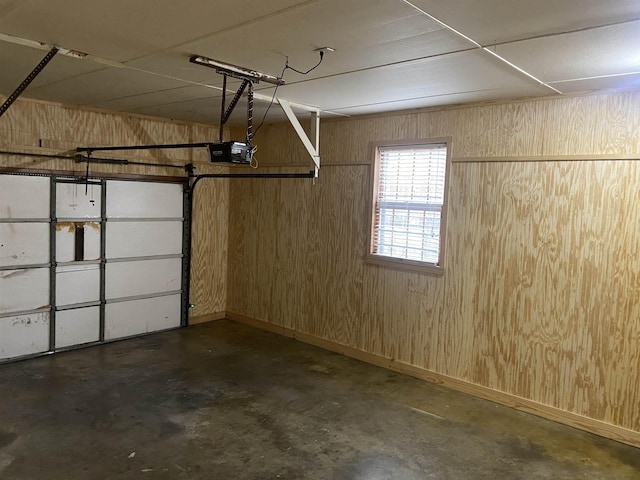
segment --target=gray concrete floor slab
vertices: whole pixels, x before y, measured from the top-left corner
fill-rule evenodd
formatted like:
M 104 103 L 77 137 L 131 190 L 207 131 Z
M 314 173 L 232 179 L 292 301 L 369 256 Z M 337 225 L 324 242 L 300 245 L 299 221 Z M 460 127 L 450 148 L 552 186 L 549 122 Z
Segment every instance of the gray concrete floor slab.
M 223 320 L 189 328 L 0 366 L 0 479 L 7 479 L 330 479 L 341 480 L 424 479 L 591 479 L 640 479 L 640 450 L 485 401 L 334 354 L 296 341 Z

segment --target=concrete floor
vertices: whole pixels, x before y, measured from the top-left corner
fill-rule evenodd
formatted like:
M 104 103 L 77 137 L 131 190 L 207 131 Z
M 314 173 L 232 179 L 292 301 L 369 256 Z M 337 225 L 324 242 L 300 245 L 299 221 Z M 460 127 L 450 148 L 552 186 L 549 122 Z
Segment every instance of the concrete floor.
M 285 338 L 226 321 L 220 321 L 186 329 L 0 366 L 0 477 L 4 479 L 300 479 L 452 479 L 590 479 L 640 479 L 640 450 L 337 355 Z

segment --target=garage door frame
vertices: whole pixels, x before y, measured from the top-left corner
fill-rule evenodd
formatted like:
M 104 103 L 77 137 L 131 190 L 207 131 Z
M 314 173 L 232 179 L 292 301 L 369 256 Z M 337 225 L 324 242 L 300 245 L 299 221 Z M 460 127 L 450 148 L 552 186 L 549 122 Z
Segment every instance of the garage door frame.
M 62 171 L 23 171 L 7 168 L 0 168 L 0 175 L 13 175 L 47 177 L 50 185 L 49 200 L 49 262 L 42 265 L 49 267 L 49 347 L 47 351 L 4 359 L 0 359 L 0 364 L 7 363 L 54 353 L 103 344 L 135 337 L 156 333 L 162 330 L 105 340 L 106 272 L 106 233 L 107 229 L 106 202 L 108 180 L 154 183 L 182 184 L 182 257 L 180 277 L 180 313 L 179 326 L 166 329 L 171 330 L 188 326 L 191 239 L 191 193 L 188 178 L 182 177 L 106 174 L 96 174 L 86 177 Z M 99 302 L 91 302 L 100 306 L 99 335 L 98 341 L 65 347 L 56 347 L 56 314 L 58 307 L 56 300 L 56 270 L 57 266 L 56 255 L 56 186 L 60 183 L 70 183 L 80 185 L 101 185 L 100 240 L 100 283 Z

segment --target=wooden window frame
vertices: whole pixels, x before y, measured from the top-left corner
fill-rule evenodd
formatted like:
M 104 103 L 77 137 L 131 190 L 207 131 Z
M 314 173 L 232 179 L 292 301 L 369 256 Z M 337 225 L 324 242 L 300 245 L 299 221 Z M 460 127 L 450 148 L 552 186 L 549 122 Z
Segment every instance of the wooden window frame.
M 445 252 L 449 182 L 451 166 L 451 137 L 436 137 L 438 138 L 397 140 L 374 142 L 371 146 L 371 156 L 373 160 L 371 164 L 368 212 L 369 212 L 369 222 L 367 248 L 365 260 L 368 264 L 426 274 L 441 275 L 445 274 Z M 386 147 L 395 147 L 427 145 L 446 144 L 446 156 L 445 179 L 440 225 L 438 260 L 436 264 L 421 261 L 385 256 L 373 253 L 374 249 L 374 232 L 376 225 L 376 205 L 378 193 L 379 179 L 380 149 Z

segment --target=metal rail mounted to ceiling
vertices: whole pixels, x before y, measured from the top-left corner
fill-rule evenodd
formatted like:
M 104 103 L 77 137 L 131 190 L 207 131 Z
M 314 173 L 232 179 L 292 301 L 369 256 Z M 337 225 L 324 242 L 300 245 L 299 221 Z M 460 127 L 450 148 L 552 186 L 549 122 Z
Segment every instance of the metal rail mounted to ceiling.
M 252 155 L 253 124 L 254 84 L 263 81 L 279 86 L 285 83 L 282 78 L 200 56 L 191 56 L 190 62 L 215 69 L 216 73 L 223 75 L 222 100 L 220 118 L 220 135 L 219 140 L 222 144 L 224 127 L 243 94 L 247 89 L 247 105 L 246 146 Z M 311 116 L 310 138 L 307 134 L 293 111 L 291 102 L 275 97 L 269 101 L 277 102 L 281 107 L 311 158 L 313 165 L 313 178 L 318 176 L 320 166 L 319 147 L 319 132 L 320 110 L 314 107 L 304 106 Z M 87 161 L 87 167 L 92 160 L 91 154 L 98 151 L 117 151 L 163 149 L 188 148 L 209 148 L 210 155 L 217 143 L 211 142 L 147 145 L 88 147 L 79 147 L 75 150 L 82 155 L 80 161 Z M 228 106 L 226 104 L 227 80 L 229 76 L 243 81 Z M 242 177 L 260 178 L 258 177 L 272 178 L 280 174 L 223 174 L 225 178 Z M 309 174 L 283 174 L 282 178 L 307 178 Z M 109 159 L 99 159 L 103 163 L 109 163 Z
M 53 46 L 45 56 L 25 79 L 5 101 L 0 107 L 0 118 L 22 93 L 39 74 L 59 51 L 58 47 Z
M 317 177 L 320 166 L 319 148 L 319 129 L 320 111 L 318 107 L 288 101 L 284 99 L 262 95 L 253 91 L 253 84 L 262 81 L 278 86 L 285 83 L 282 78 L 196 55 L 190 57 L 191 62 L 209 67 L 224 75 L 224 88 L 210 85 L 202 85 L 222 91 L 223 99 L 221 110 L 220 143 L 222 139 L 223 128 L 240 98 L 247 88 L 247 142 L 250 146 L 254 134 L 252 126 L 254 100 L 279 104 L 308 152 L 314 164 L 314 176 Z M 43 50 L 50 49 L 42 60 L 12 94 L 8 97 L 0 108 L 0 116 L 4 113 L 53 58 L 57 54 L 88 61 L 111 67 L 138 70 L 126 64 L 57 46 L 0 33 L 0 40 L 10 43 Z M 151 163 L 137 162 L 128 160 L 100 159 L 91 156 L 91 152 L 99 150 L 116 150 L 116 148 L 103 148 L 87 147 L 78 149 L 79 153 L 86 154 L 73 157 L 65 155 L 58 156 L 51 155 L 51 158 L 71 158 L 78 162 L 97 163 L 109 163 L 127 165 L 152 165 Z M 204 147 L 209 148 L 215 143 L 207 142 L 200 144 L 168 145 L 148 145 L 118 148 L 118 150 L 125 150 L 159 148 L 191 148 Z M 226 107 L 226 80 L 228 76 L 244 80 L 242 86 L 236 93 L 231 104 Z M 293 111 L 292 107 L 309 112 L 311 117 L 310 136 L 308 136 Z M 35 153 L 10 152 L 6 151 L 0 154 L 17 155 L 48 156 Z M 163 75 L 155 72 L 145 71 L 145 73 L 162 77 Z M 332 50 L 327 48 L 321 48 L 321 59 L 323 50 Z M 156 165 L 160 166 L 174 166 L 168 165 Z
M 246 88 L 247 90 L 247 126 L 246 143 L 250 148 L 253 135 L 252 125 L 253 117 L 253 104 L 255 95 L 253 91 L 253 84 L 263 81 L 279 87 L 285 83 L 283 78 L 201 56 L 190 56 L 190 62 L 212 68 L 219 74 L 223 75 L 223 81 L 220 126 L 220 142 L 222 142 L 223 134 L 223 129 L 237 103 Z M 316 177 L 320 166 L 319 151 L 319 127 L 320 109 L 304 106 L 311 112 L 311 140 L 307 134 L 294 113 L 290 103 L 286 100 L 274 97 L 269 101 L 274 101 L 279 104 L 308 152 L 315 166 Z M 239 78 L 242 82 L 229 105 L 225 110 L 227 85 L 227 77 Z

